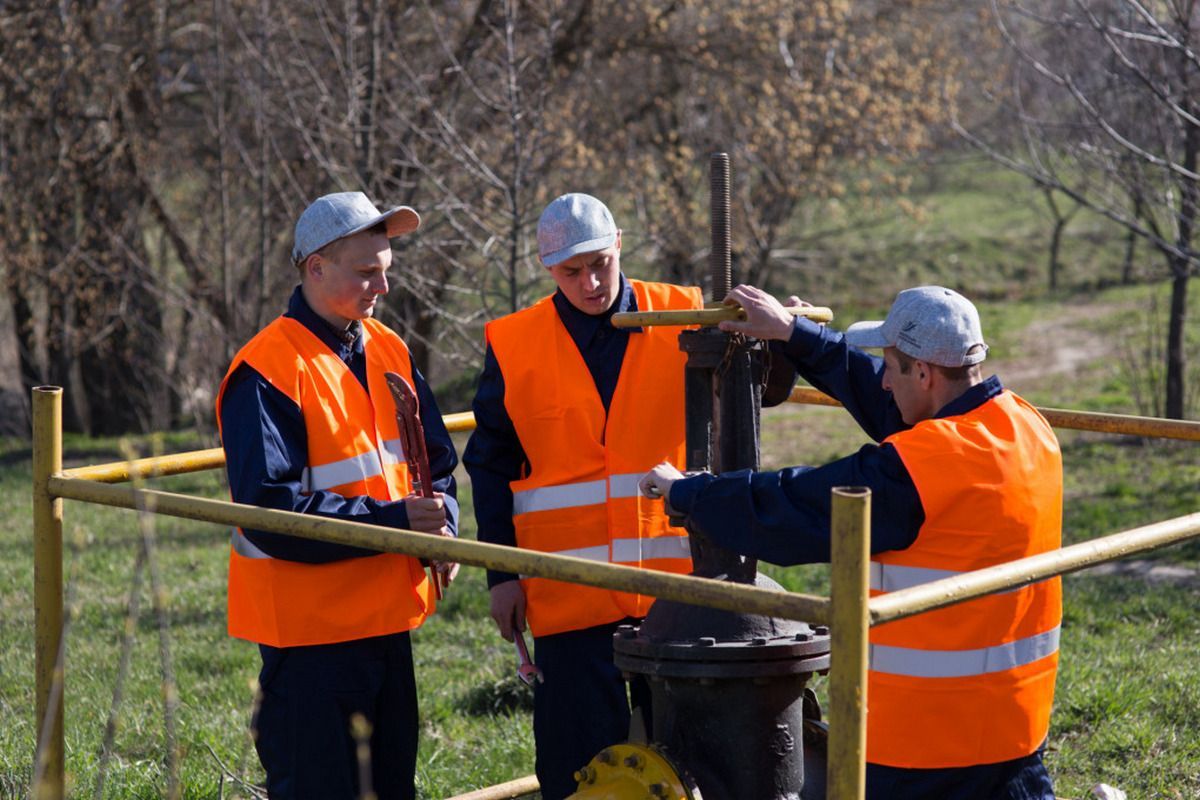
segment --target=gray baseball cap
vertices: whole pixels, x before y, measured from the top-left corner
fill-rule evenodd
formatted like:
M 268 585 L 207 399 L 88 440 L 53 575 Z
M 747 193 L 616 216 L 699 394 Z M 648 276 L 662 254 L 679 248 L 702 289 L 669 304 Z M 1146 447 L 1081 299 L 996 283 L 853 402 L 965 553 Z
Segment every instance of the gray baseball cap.
M 414 209 L 406 206 L 399 206 L 382 213 L 362 192 L 343 192 L 328 194 L 320 197 L 307 207 L 296 222 L 292 255 L 293 263 L 299 263 L 310 255 L 331 242 L 371 228 L 382 222 L 386 222 L 388 238 L 392 238 L 415 231 L 420 226 L 420 217 Z
M 861 348 L 895 347 L 909 356 L 929 363 L 947 367 L 958 367 L 980 363 L 985 359 L 987 346 L 984 342 L 978 313 L 974 305 L 959 293 L 945 287 L 925 286 L 900 291 L 885 320 L 853 323 L 844 333 L 847 344 Z
M 539 220 L 537 231 L 539 256 L 546 267 L 552 267 L 578 254 L 600 251 L 610 247 L 616 242 L 618 231 L 609 209 L 597 198 L 581 193 L 570 193 L 557 198 L 546 207 Z

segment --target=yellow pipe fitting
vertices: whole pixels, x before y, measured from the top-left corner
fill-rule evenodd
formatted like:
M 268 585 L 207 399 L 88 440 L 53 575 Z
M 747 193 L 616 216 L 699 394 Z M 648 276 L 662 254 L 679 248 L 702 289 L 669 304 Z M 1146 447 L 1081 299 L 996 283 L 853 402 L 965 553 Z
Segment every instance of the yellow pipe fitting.
M 676 768 L 659 749 L 652 746 L 629 743 L 623 743 L 605 748 L 574 776 L 580 786 L 567 800 L 703 800 L 693 781 L 681 770 Z
M 655 326 L 689 326 L 696 325 L 704 327 L 714 326 L 723 321 L 745 321 L 746 312 L 739 306 L 717 304 L 700 309 L 686 309 L 614 313 L 611 318 L 611 325 L 616 328 L 648 327 Z M 832 311 L 826 307 L 806 306 L 808 307 L 786 307 L 787 312 L 793 316 L 807 318 L 818 323 L 827 323 L 833 320 Z

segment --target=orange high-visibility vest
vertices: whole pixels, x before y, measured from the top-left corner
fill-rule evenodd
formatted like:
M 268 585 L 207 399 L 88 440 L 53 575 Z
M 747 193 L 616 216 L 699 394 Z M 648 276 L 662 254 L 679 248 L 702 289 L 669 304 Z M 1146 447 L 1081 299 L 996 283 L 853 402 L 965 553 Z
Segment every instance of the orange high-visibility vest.
M 362 332 L 370 395 L 344 362 L 299 321 L 280 316 L 249 341 L 234 358 L 217 397 L 217 418 L 228 379 L 243 361 L 299 406 L 304 418 L 308 452 L 302 483 L 305 492 L 325 490 L 346 496 L 368 496 L 381 500 L 398 500 L 410 493 L 411 485 L 400 441 L 394 403 L 383 375 L 390 370 L 413 382 L 411 360 L 405 344 L 395 333 L 373 319 L 364 320 Z M 419 626 L 434 609 L 433 590 L 418 559 L 387 553 L 315 565 L 271 558 L 235 529 L 230 554 L 228 598 L 228 630 L 232 636 L 276 647 L 332 643 L 401 632 Z
M 684 574 L 692 571 L 687 533 L 668 524 L 662 500 L 641 497 L 637 488 L 640 477 L 664 459 L 680 467 L 685 463 L 684 390 L 684 355 L 677 346 L 678 327 L 650 327 L 629 336 L 617 386 L 607 414 L 588 368 L 557 312 L 550 296 L 528 308 L 487 324 L 486 335 L 504 378 L 504 403 L 529 462 L 530 475 L 511 483 L 517 546 L 527 549 Z M 522 578 L 528 624 L 536 637 L 599 625 L 629 616 L 644 617 L 654 598 L 538 578 Z M 700 289 L 630 280 L 640 311 L 702 308 Z
M 1047 737 L 1055 684 L 1061 616 L 1061 580 L 1056 578 L 874 627 L 870 633 L 867 742 L 867 762 L 906 768 L 947 768 L 1001 762 L 1032 754 Z M 912 547 L 880 554 L 871 559 L 872 594 L 892 591 L 1056 549 L 1061 544 L 1062 466 L 1059 445 L 1048 423 L 1031 405 L 1007 390 L 961 416 L 927 420 L 887 438 L 896 448 L 919 493 L 926 518 Z

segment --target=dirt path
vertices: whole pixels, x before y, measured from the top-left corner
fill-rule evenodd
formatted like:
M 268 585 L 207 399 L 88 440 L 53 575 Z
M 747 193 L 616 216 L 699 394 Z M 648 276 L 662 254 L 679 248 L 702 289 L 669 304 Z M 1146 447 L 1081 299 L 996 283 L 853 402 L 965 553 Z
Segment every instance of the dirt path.
M 1183 586 L 1200 586 L 1200 571 L 1189 567 L 1147 559 L 1111 562 L 1095 566 L 1081 572 L 1081 574 L 1096 575 L 1117 575 L 1141 580 L 1150 585 L 1169 584 Z
M 1006 384 L 1019 389 L 1044 389 L 1095 364 L 1100 360 L 1118 358 L 1115 343 L 1101 334 L 1088 329 L 1082 322 L 1119 310 L 1117 306 L 1074 305 L 1057 307 L 1054 315 L 1037 319 L 1023 331 L 1013 349 L 1015 356 L 1008 359 L 997 360 L 992 368 Z

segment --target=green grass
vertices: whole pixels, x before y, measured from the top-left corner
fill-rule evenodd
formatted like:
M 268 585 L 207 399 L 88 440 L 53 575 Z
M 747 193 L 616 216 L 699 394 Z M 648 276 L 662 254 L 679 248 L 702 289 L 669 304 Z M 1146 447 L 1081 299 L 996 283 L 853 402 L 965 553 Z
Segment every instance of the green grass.
M 988 363 L 1009 385 L 1037 404 L 1125 413 L 1150 413 L 1153 347 L 1142 343 L 1164 327 L 1165 286 L 1152 284 L 1106 289 L 1120 258 L 1117 240 L 1103 224 L 1080 216 L 1069 228 L 1063 291 L 1044 290 L 1044 213 L 1020 201 L 1013 177 L 965 163 L 920 198 L 916 217 L 893 216 L 833 242 L 818 268 L 786 276 L 809 300 L 834 306 L 838 327 L 883 313 L 895 290 L 916 282 L 939 279 L 978 298 L 991 349 Z M 1068 577 L 1061 667 L 1048 761 L 1061 797 L 1081 798 L 1100 780 L 1123 788 L 1133 797 L 1183 798 L 1200 796 L 1200 615 L 1200 578 L 1154 583 L 1138 578 L 1082 573 Z M 181 775 L 187 798 L 245 797 L 262 776 L 247 733 L 258 660 L 255 646 L 225 636 L 224 602 L 228 533 L 220 528 L 163 517 L 154 520 L 155 551 L 164 586 L 170 655 L 179 695 L 177 725 Z M 414 635 L 422 721 L 418 779 L 422 797 L 439 798 L 528 774 L 533 764 L 529 692 L 515 680 L 512 646 L 500 640 L 487 616 L 487 594 L 481 570 L 465 568 L 436 616 Z M 73 797 L 94 797 L 105 724 L 116 683 L 139 531 L 133 512 L 66 503 L 67 573 L 75 609 L 68 633 L 66 724 L 68 767 Z M 1065 541 L 1074 542 L 1196 511 L 1200 469 L 1197 445 L 1061 431 L 1066 474 Z M 0 800 L 27 796 L 34 745 L 32 567 L 28 444 L 0 442 Z M 168 777 L 159 630 L 147 576 L 139 593 L 141 606 L 104 798 L 163 797 Z M 859 448 L 865 439 L 841 410 L 790 405 L 764 413 L 763 466 L 821 463 Z M 829 574 L 825 566 L 763 569 L 790 590 L 826 594 Z M 65 446 L 71 463 L 94 463 L 121 458 L 117 441 L 69 438 Z M 225 499 L 221 475 L 206 473 L 157 482 L 169 490 Z M 1144 557 L 1159 564 L 1200 570 L 1200 543 L 1193 542 Z M 168 453 L 211 446 L 211 438 L 173 433 L 162 446 Z M 469 486 L 463 476 L 463 535 L 473 536 Z M 1188 333 L 1191 353 L 1200 353 L 1200 325 L 1193 313 Z
M 1048 760 L 1063 797 L 1081 797 L 1099 780 L 1131 790 L 1131 796 L 1190 797 L 1200 790 L 1199 718 L 1193 694 L 1200 680 L 1200 579 L 1162 584 L 1086 573 L 1067 577 L 1062 664 Z M 154 525 L 156 552 L 167 593 L 171 659 L 179 690 L 178 731 L 185 798 L 246 797 L 237 782 L 262 780 L 246 731 L 258 661 L 254 646 L 225 636 L 223 608 L 227 533 L 215 527 L 158 517 Z M 492 629 L 481 570 L 465 568 L 438 614 L 414 636 L 423 715 L 419 781 L 423 797 L 439 798 L 528 774 L 533 768 L 529 694 L 513 677 L 513 654 Z M 68 635 L 67 748 L 73 797 L 93 796 L 103 732 L 115 684 L 128 596 L 139 533 L 133 512 L 67 503 L 67 567 L 76 609 Z M 1194 511 L 1200 472 L 1195 445 L 1062 432 L 1066 470 L 1066 541 L 1078 541 Z M 0 658 L 0 798 L 25 796 L 33 747 L 31 566 L 27 446 L 13 443 L 0 452 L 0 515 L 4 516 L 0 547 Z M 158 797 L 166 791 L 166 755 L 158 629 L 147 580 L 142 584 L 141 607 L 113 759 L 103 793 L 110 798 Z M 819 463 L 859 447 L 864 438 L 841 410 L 789 405 L 765 412 L 764 464 Z M 1031 380 L 1028 394 L 1067 407 L 1104 377 L 1084 367 L 1076 383 L 1047 376 L 1048 387 Z M 792 591 L 827 593 L 828 568 L 821 566 L 784 569 L 763 568 Z M 1033 302 L 1024 312 L 1006 316 L 984 307 L 998 324 L 997 336 L 1019 346 L 1022 326 L 1052 306 Z M 223 498 L 225 489 L 215 472 L 159 481 L 169 490 Z M 70 441 L 71 455 L 90 463 L 114 458 L 119 449 L 110 441 Z M 1150 556 L 1158 563 L 1200 567 L 1200 545 L 1192 542 Z M 464 486 L 464 534 L 471 535 L 470 493 Z M 208 441 L 176 439 L 177 450 L 208 446 Z

